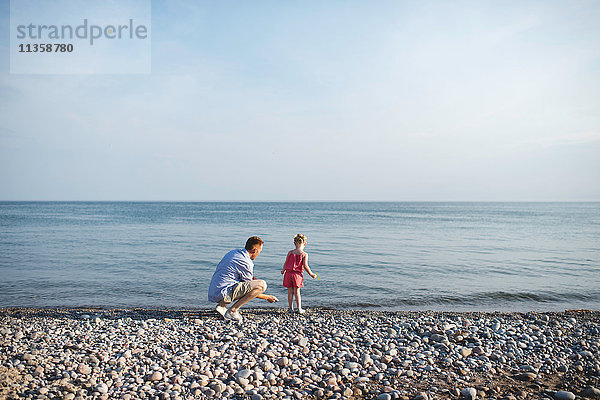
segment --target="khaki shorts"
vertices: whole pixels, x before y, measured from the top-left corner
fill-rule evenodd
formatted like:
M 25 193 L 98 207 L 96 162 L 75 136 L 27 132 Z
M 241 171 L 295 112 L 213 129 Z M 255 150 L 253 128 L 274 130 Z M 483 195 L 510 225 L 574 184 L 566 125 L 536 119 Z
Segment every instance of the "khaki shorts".
M 230 292 L 223 298 L 223 302 L 228 304 L 233 302 L 237 300 L 245 295 L 251 291 L 251 281 L 245 281 L 236 284 Z

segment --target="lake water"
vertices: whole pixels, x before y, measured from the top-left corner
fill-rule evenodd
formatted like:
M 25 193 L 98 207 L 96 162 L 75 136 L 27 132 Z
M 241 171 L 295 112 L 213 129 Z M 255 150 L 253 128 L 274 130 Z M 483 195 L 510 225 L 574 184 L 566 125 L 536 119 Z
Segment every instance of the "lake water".
M 0 306 L 40 307 L 73 306 L 205 308 L 212 307 L 207 298 L 207 289 L 215 266 L 228 250 L 242 247 L 249 236 L 258 235 L 266 241 L 263 251 L 255 261 L 255 275 L 269 282 L 268 292 L 280 298 L 281 302 L 273 305 L 261 300 L 254 300 L 249 306 L 288 307 L 280 270 L 295 233 L 304 233 L 308 239 L 307 250 L 311 268 L 320 275 L 321 281 L 312 280 L 306 273 L 302 305 L 357 309 L 426 310 L 549 311 L 579 308 L 600 310 L 600 203 L 453 203 L 337 202 L 266 203 L 254 202 L 0 202 Z

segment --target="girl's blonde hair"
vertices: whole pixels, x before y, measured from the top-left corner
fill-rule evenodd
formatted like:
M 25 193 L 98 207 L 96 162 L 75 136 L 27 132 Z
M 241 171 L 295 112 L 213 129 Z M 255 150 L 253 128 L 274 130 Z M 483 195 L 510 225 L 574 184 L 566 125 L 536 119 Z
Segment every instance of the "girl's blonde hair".
M 306 239 L 305 235 L 301 234 L 296 234 L 294 238 L 294 244 L 299 244 L 304 243 L 304 244 L 306 243 Z

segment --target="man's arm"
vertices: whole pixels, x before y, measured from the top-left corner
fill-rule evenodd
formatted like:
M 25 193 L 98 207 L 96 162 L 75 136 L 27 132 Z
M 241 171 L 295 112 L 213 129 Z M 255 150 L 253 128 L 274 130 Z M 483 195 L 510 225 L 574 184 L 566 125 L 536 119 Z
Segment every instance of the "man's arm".
M 256 297 L 262 299 L 269 301 L 271 303 L 277 302 L 279 301 L 275 296 L 263 294 L 261 294 Z

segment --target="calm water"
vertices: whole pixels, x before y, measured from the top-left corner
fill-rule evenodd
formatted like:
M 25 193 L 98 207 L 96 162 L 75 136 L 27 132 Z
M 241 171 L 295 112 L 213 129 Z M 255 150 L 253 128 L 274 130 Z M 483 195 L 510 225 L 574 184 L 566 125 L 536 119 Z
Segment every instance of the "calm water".
M 311 268 L 319 273 L 322 281 L 314 281 L 305 274 L 304 305 L 355 309 L 379 307 L 383 309 L 484 310 L 521 311 L 529 310 L 600 309 L 600 203 L 263 203 L 0 202 L 0 306 L 88 306 L 208 308 L 212 306 L 207 300 L 207 288 L 215 266 L 228 250 L 243 246 L 247 237 L 258 234 L 267 242 L 255 265 L 255 274 L 269 283 L 269 292 L 283 300 L 275 305 L 256 299 L 250 305 L 271 307 L 288 306 L 280 270 L 295 233 L 307 234 Z

